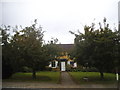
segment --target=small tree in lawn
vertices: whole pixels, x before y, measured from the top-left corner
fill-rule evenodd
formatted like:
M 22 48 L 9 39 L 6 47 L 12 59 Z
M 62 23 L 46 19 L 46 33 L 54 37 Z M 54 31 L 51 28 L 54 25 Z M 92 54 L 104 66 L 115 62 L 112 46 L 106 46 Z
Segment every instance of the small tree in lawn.
M 36 77 L 36 71 L 39 70 L 43 69 L 48 63 L 47 57 L 46 50 L 44 50 L 43 45 L 43 33 L 45 32 L 43 32 L 41 27 L 36 28 L 38 27 L 36 27 L 37 22 L 35 19 L 35 23 L 28 27 L 26 27 L 20 31 L 16 31 L 16 34 L 14 35 L 12 41 L 11 39 L 12 46 L 14 49 L 14 50 L 18 51 L 20 56 L 19 61 L 21 61 L 21 64 L 24 66 L 28 66 L 26 67 L 32 68 L 32 74 L 33 72 L 32 76 L 34 80 Z
M 106 20 L 104 17 L 103 24 L 104 22 L 104 27 L 101 26 L 101 23 L 99 23 L 100 28 L 96 30 L 95 31 L 94 25 L 95 25 L 93 22 L 91 26 L 85 26 L 84 29 L 84 33 L 80 33 L 80 31 L 78 35 L 73 33 L 74 32 L 70 32 L 76 36 L 75 41 L 75 48 L 76 58 L 79 64 L 80 64 L 84 66 L 92 67 L 96 67 L 99 70 L 101 77 L 102 80 L 104 77 L 104 76 L 103 72 L 107 72 L 111 70 L 115 66 L 114 63 L 114 55 L 113 51 L 116 44 L 115 45 L 114 41 L 116 37 L 117 33 L 112 31 L 109 27 L 109 24 L 106 24 Z

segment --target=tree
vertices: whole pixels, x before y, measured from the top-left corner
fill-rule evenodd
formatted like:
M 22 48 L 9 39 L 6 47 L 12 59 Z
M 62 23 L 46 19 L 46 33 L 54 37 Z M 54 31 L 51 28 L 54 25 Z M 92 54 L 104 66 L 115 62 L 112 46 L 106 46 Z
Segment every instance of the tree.
M 28 27 L 26 27 L 23 29 L 19 31 L 17 30 L 12 38 L 11 43 L 13 52 L 14 52 L 16 58 L 14 58 L 14 61 L 16 61 L 16 63 L 21 65 L 22 66 L 26 66 L 30 68 L 32 68 L 32 73 L 33 73 L 32 75 L 33 79 L 36 79 L 36 71 L 38 70 L 42 70 L 48 63 L 46 52 L 46 50 L 44 50 L 43 45 L 43 36 L 44 30 L 43 32 L 41 27 L 36 28 L 38 27 L 36 27 L 37 22 L 35 19 L 35 23 Z
M 102 80 L 104 77 L 103 71 L 104 72 L 108 72 L 108 71 L 110 72 L 112 68 L 116 67 L 115 66 L 114 61 L 114 55 L 113 50 L 114 52 L 114 47 L 116 47 L 116 44 L 114 43 L 117 33 L 112 31 L 109 27 L 109 24 L 106 24 L 106 19 L 104 18 L 103 22 L 104 26 L 103 28 L 100 22 L 99 24 L 100 28 L 96 30 L 95 29 L 94 27 L 95 25 L 93 22 L 91 26 L 85 26 L 84 29 L 84 33 L 74 34 L 76 33 L 70 32 L 76 36 L 75 41 L 75 48 L 76 58 L 79 64 L 84 65 L 82 66 L 95 67 L 99 70 L 101 77 Z
M 58 40 L 56 37 L 56 39 L 52 38 L 48 43 L 49 44 L 44 45 L 45 50 L 47 50 L 47 54 L 49 57 L 50 62 L 51 61 L 55 59 L 61 54 L 61 49 L 57 46 L 56 42 L 57 44 Z

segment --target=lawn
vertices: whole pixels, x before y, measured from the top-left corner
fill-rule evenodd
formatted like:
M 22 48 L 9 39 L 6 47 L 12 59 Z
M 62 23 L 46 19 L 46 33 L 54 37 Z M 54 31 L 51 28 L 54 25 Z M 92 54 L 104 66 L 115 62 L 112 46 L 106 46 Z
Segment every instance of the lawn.
M 46 82 L 55 83 L 59 83 L 60 76 L 60 72 L 37 72 L 36 76 L 37 74 L 37 76 L 35 80 L 32 79 L 32 73 L 16 73 L 12 75 L 13 76 L 8 79 L 4 79 L 3 82 L 6 81 L 15 82 L 13 81 L 17 81 L 20 82 L 18 81 L 23 82 Z
M 104 73 L 104 78 L 105 79 L 101 80 L 99 72 L 69 72 L 69 73 L 76 82 L 80 84 L 115 84 L 116 82 L 116 75 L 111 73 Z M 88 80 L 85 80 L 83 79 L 84 77 L 88 77 Z

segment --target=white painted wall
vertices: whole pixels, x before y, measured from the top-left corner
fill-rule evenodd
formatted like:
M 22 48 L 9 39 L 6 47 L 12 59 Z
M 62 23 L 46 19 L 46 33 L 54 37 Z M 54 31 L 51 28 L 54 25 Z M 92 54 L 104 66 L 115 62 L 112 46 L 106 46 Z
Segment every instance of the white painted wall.
M 52 67 L 52 62 L 49 62 L 49 67 L 56 68 L 58 67 L 58 61 L 55 61 L 55 67 Z
M 58 67 L 58 61 L 55 61 L 55 67 Z
M 49 67 L 52 67 L 52 65 L 50 61 L 49 63 Z
M 75 61 L 74 65 L 75 69 L 77 67 L 77 63 Z
M 70 61 L 67 61 L 67 64 L 70 65 Z

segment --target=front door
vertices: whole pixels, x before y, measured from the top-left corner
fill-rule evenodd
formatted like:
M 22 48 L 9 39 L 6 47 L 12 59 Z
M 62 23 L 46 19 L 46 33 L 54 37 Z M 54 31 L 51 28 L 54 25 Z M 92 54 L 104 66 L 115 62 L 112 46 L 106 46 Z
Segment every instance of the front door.
M 61 62 L 61 71 L 65 71 L 66 70 L 65 63 L 66 62 Z

